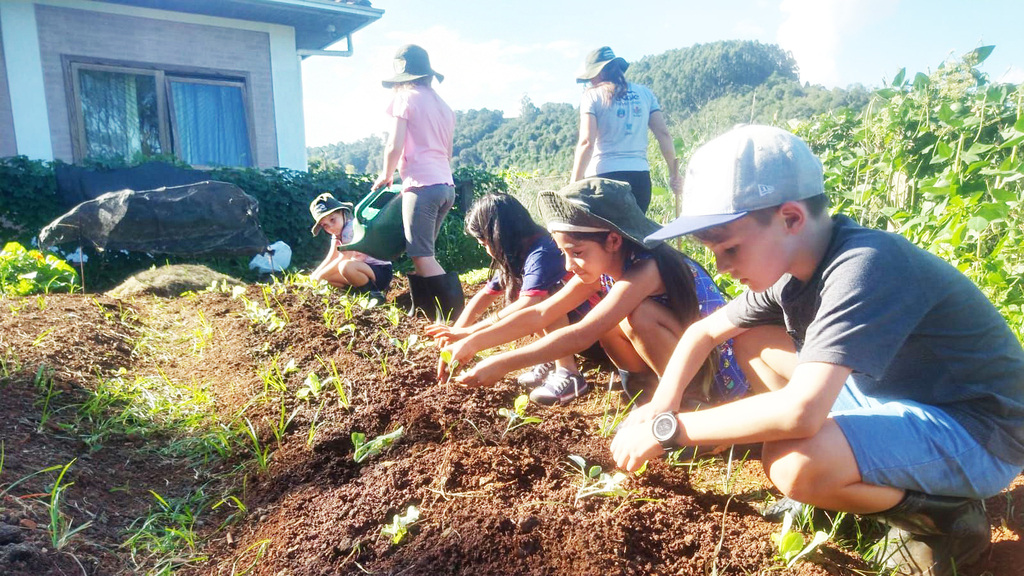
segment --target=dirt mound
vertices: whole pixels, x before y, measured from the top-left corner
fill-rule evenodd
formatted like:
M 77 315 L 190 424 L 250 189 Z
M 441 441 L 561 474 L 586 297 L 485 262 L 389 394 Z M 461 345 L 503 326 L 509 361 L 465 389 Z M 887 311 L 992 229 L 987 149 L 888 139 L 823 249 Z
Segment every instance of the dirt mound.
M 224 274 L 212 270 L 205 266 L 190 264 L 176 264 L 157 267 L 141 272 L 130 277 L 121 284 L 107 292 L 107 296 L 124 299 L 139 296 L 150 295 L 164 297 L 176 297 L 188 292 L 198 292 L 210 287 L 214 282 L 232 286 L 243 286 L 242 282 Z
M 0 374 L 0 433 L 7 458 L 0 475 L 0 572 L 7 574 L 135 573 L 168 568 L 184 574 L 451 574 L 673 573 L 678 574 L 871 574 L 866 563 L 831 544 L 792 569 L 777 560 L 770 535 L 779 530 L 756 513 L 770 488 L 757 462 L 651 463 L 643 474 L 631 476 L 602 495 L 585 495 L 594 480 L 574 469 L 570 454 L 613 473 L 606 439 L 598 434 L 604 411 L 614 407 L 614 396 L 598 392 L 563 408 L 527 408 L 542 421 L 511 430 L 498 408 L 510 408 L 521 391 L 509 379 L 488 390 L 467 390 L 433 382 L 437 351 L 419 338 L 424 324 L 391 307 L 367 309 L 335 292 L 296 286 L 248 287 L 243 296 L 209 292 L 172 300 L 147 297 L 128 302 L 78 295 L 2 302 L 16 313 L 0 316 L 0 353 L 8 366 Z M 119 377 L 183 383 L 209 401 L 207 420 L 161 428 L 121 427 L 99 439 L 89 439 L 105 428 L 81 406 L 102 383 Z M 989 504 L 995 543 L 976 573 L 1009 574 L 1024 563 L 1024 477 Z M 64 482 L 74 481 L 63 500 L 69 517 L 94 523 L 55 553 L 47 533 L 46 501 L 55 473 L 32 476 L 12 489 L 10 483 L 77 457 Z M 403 428 L 392 446 L 358 464 L 351 434 L 362 433 L 368 440 Z M 36 374 L 41 363 L 49 367 L 62 394 L 50 400 L 45 419 Z M 397 545 L 381 529 L 414 505 L 420 516 Z M 222 451 L 186 449 L 216 431 L 229 436 Z M 105 419 L 129 412 L 121 404 L 111 404 Z M 591 371 L 591 382 L 606 383 L 607 373 Z M 239 433 L 249 424 L 253 437 Z

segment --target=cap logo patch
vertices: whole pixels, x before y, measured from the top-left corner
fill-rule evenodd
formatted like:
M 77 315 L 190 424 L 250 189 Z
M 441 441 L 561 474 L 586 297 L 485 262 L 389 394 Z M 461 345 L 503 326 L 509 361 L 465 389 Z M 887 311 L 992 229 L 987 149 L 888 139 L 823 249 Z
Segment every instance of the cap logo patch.
M 757 188 L 760 196 L 765 196 L 774 192 L 776 187 L 769 185 L 759 184 Z

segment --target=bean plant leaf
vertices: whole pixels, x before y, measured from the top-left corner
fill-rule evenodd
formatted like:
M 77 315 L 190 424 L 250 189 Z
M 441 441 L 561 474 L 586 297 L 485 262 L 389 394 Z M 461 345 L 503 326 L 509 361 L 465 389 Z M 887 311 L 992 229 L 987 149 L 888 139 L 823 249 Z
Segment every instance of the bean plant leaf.
M 365 439 L 365 435 L 357 432 L 353 432 L 351 437 L 355 450 L 353 454 L 353 458 L 357 463 L 361 463 L 371 456 L 378 454 L 383 450 L 393 444 L 401 436 L 404 431 L 404 427 L 400 427 L 390 433 L 379 436 L 368 442 L 364 443 Z

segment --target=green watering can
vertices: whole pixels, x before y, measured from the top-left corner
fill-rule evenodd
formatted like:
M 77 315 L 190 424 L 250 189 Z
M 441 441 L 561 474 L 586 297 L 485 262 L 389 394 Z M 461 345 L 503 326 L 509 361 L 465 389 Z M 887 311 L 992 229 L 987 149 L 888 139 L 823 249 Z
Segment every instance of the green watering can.
M 394 260 L 406 250 L 406 243 L 403 225 L 401 194 L 401 185 L 381 188 L 365 196 L 354 208 L 353 229 L 353 241 L 340 247 L 342 251 L 359 251 L 381 260 Z

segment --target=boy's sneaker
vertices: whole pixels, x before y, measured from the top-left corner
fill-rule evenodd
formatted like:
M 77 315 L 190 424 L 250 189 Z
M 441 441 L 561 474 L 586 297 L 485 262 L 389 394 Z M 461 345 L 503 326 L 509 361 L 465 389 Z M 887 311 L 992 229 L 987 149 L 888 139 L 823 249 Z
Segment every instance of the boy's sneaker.
M 526 372 L 518 376 L 517 381 L 520 385 L 524 386 L 530 389 L 536 388 L 542 386 L 555 369 L 554 361 L 536 365 Z
M 581 374 L 570 374 L 565 368 L 558 368 L 548 377 L 543 386 L 534 389 L 530 395 L 530 399 L 535 403 L 548 406 L 565 404 L 589 391 L 589 385 Z

